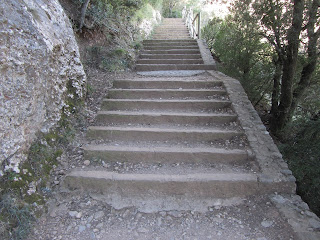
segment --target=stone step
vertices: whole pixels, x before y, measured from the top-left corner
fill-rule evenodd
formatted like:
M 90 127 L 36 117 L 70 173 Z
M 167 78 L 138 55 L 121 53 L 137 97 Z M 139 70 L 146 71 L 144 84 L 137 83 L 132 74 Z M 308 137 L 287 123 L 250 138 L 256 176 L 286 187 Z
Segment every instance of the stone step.
M 199 64 L 136 64 L 136 71 L 159 71 L 178 70 L 216 70 L 216 69 L 215 65 Z
M 92 126 L 88 128 L 87 134 L 87 138 L 91 140 L 96 140 L 98 139 L 112 141 L 135 141 L 139 140 L 148 141 L 180 142 L 187 142 L 191 143 L 202 142 L 206 142 L 223 141 L 228 140 L 230 141 L 236 138 L 242 138 L 244 133 L 240 132 L 231 130 L 207 129 L 192 128 L 188 129 L 172 129 L 161 128 L 139 127 L 125 127 L 97 126 Z
M 144 46 L 144 50 L 176 50 L 180 49 L 185 50 L 197 50 L 200 48 L 197 46 Z
M 143 53 L 140 55 L 140 59 L 199 59 L 203 60 L 202 59 L 200 54 L 160 54 L 149 54 Z
M 103 160 L 109 163 L 113 162 L 147 163 L 151 163 L 174 164 L 174 163 L 205 164 L 221 163 L 222 164 L 245 164 L 248 160 L 249 156 L 247 150 L 237 150 L 239 149 L 228 150 L 210 147 L 211 148 L 184 148 L 172 146 L 173 147 L 143 147 L 121 146 L 99 145 L 88 145 L 84 147 L 84 158 L 91 160 Z
M 137 111 L 99 111 L 95 121 L 99 125 L 133 125 L 137 124 L 142 125 L 149 125 L 156 126 L 165 124 L 169 124 L 175 126 L 194 126 L 205 127 L 225 125 L 230 126 L 236 126 L 237 116 L 233 114 L 223 113 L 215 114 L 217 113 L 199 113 L 177 112 L 165 112 Z
M 204 64 L 203 60 L 199 58 L 200 59 L 138 59 L 136 63 L 139 64 L 174 64 Z
M 185 36 L 186 38 L 190 37 L 189 33 L 186 31 L 183 32 L 181 31 L 176 32 L 172 31 L 168 31 L 166 32 L 154 32 L 152 36 L 152 37 L 161 36 L 165 37 L 170 36 L 176 36 L 180 37 L 181 36 Z
M 176 49 L 172 49 L 174 50 L 144 50 L 143 49 L 142 54 L 161 54 L 159 55 L 168 54 L 200 54 L 200 50 L 198 49 L 194 50 L 190 49 L 192 50 Z
M 184 40 L 189 38 L 190 39 L 191 39 L 190 36 L 154 36 L 153 39 L 158 40 Z
M 108 95 L 108 99 L 161 99 L 168 99 L 172 98 L 183 99 L 187 100 L 189 98 L 197 99 L 197 98 L 201 99 L 205 98 L 206 99 L 213 99 L 214 97 L 225 96 L 226 92 L 225 90 L 215 89 L 159 89 L 110 89 Z
M 144 40 L 143 43 L 152 44 L 179 44 L 179 43 L 183 44 L 190 43 L 197 44 L 197 41 L 192 39 L 176 40 L 157 40 L 151 39 L 153 40 Z
M 139 202 L 148 202 L 154 200 L 166 202 L 166 196 L 177 200 L 180 204 L 184 204 L 184 201 L 199 199 L 205 200 L 208 198 L 225 198 L 242 197 L 259 194 L 265 194 L 270 192 L 274 192 L 276 188 L 271 189 L 258 181 L 257 175 L 248 173 L 206 174 L 202 173 L 181 175 L 167 174 L 125 174 L 103 171 L 80 171 L 74 171 L 67 175 L 64 182 L 68 188 L 85 190 L 91 192 L 98 192 L 103 193 L 105 197 L 120 199 L 123 201 L 133 201 L 133 198 L 138 198 Z
M 198 46 L 197 42 L 149 42 L 143 41 L 143 46 L 149 46 L 147 47 L 152 46 L 195 46 L 199 47 Z
M 113 83 L 113 88 L 132 89 L 136 88 L 141 89 L 147 88 L 148 89 L 154 88 L 159 89 L 181 89 L 179 88 L 186 89 L 200 89 L 207 88 L 205 89 L 217 88 L 222 89 L 223 85 L 221 81 L 212 81 L 200 80 L 196 81 L 190 80 L 171 80 L 165 79 L 161 80 L 157 79 L 156 80 L 152 80 L 149 78 L 145 80 L 115 80 Z
M 195 112 L 195 113 L 204 112 L 221 111 L 222 109 L 227 110 L 225 109 L 230 109 L 231 105 L 231 101 L 207 100 L 157 100 L 143 99 L 145 100 L 137 99 L 104 99 L 101 108 L 103 110 L 131 110 L 135 111 L 139 110 L 162 111 L 166 111 L 170 112 L 174 111 Z
M 183 29 L 156 29 L 153 34 L 153 36 L 158 35 L 181 35 L 179 34 L 186 36 L 190 36 L 189 33 L 189 31 L 185 28 L 181 28 Z

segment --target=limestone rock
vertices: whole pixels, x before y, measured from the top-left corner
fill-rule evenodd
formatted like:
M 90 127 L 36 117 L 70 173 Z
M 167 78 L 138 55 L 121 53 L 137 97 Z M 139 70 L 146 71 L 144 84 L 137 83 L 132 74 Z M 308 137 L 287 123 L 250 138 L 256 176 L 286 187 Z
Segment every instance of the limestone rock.
M 76 96 L 83 97 L 86 78 L 80 59 L 78 48 L 71 25 L 58 0 L 47 1 L 43 0 L 13 0 L 0 2 L 0 118 L 0 143 L 1 147 L 0 162 L 6 161 L 6 169 L 12 169 L 19 173 L 18 164 L 26 158 L 25 152 L 29 147 L 37 131 L 46 132 L 60 120 L 62 108 L 66 105 L 65 100 L 67 96 L 67 83 L 73 86 Z

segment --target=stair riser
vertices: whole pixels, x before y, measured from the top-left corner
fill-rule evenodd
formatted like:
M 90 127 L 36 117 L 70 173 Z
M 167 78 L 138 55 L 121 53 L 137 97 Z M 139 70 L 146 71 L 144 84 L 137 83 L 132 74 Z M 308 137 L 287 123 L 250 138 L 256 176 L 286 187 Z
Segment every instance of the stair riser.
M 143 42 L 143 46 L 146 47 L 155 47 L 168 46 L 173 47 L 180 46 L 178 47 L 189 46 L 198 47 L 198 46 L 197 42 L 192 42 L 180 43 L 182 42 L 178 43 L 172 43 L 168 42 L 164 43 L 160 43 L 156 42 L 157 43 L 152 43 L 148 42 L 150 43 Z
M 199 49 L 198 46 L 144 46 L 144 50 L 174 50 L 178 49 L 189 50 L 195 50 L 195 51 Z
M 136 71 L 159 71 L 178 70 L 215 70 L 215 66 L 214 65 L 196 64 L 160 64 L 158 65 L 154 64 L 148 65 L 150 64 L 137 64 L 136 67 Z
M 197 48 L 197 50 L 145 50 L 141 53 L 144 54 L 161 54 L 159 55 L 166 54 L 200 54 L 200 52 Z
M 158 40 L 178 40 L 176 39 L 184 40 L 190 38 L 190 36 L 184 36 L 186 37 L 180 36 L 165 36 L 167 37 L 155 36 L 157 37 L 153 37 L 153 39 Z
M 208 126 L 213 125 L 213 126 L 225 124 L 237 121 L 237 116 L 221 116 L 217 117 L 207 116 L 182 116 L 160 115 L 133 115 L 135 114 L 130 115 L 108 114 L 98 114 L 96 120 L 99 125 L 122 124 L 128 125 L 129 124 L 138 124 L 149 125 L 153 126 L 163 124 L 179 125 L 202 126 Z
M 120 110 L 140 110 L 163 111 L 169 111 L 202 112 L 206 112 L 213 111 L 219 109 L 225 109 L 230 107 L 230 103 L 226 102 L 203 102 L 205 103 L 197 102 L 152 102 L 144 101 L 146 102 L 124 101 L 120 102 L 110 101 L 104 101 L 101 108 L 103 110 L 109 111 Z
M 147 131 L 138 131 L 134 130 L 128 131 L 124 129 L 122 130 L 105 130 L 97 129 L 90 127 L 87 133 L 87 137 L 92 140 L 93 139 L 100 139 L 112 141 L 132 141 L 136 142 L 138 140 L 147 141 L 151 141 L 186 142 L 190 143 L 205 142 L 212 142 L 218 140 L 230 140 L 236 137 L 241 137 L 243 133 L 231 132 L 192 132 L 188 131 L 184 132 L 179 132 Z
M 169 99 L 173 98 L 182 99 L 190 98 L 203 99 L 213 98 L 216 96 L 226 95 L 226 92 L 222 90 L 200 91 L 166 91 L 153 91 L 151 90 L 147 91 L 123 90 L 119 90 L 111 89 L 109 92 L 108 97 L 111 99 Z
M 189 31 L 185 28 L 163 28 L 159 29 L 156 29 L 154 32 L 154 34 L 159 34 L 163 35 L 167 34 L 171 35 L 176 34 L 189 34 Z
M 178 88 L 187 89 L 197 89 L 201 88 L 204 89 L 208 89 L 216 87 L 222 87 L 222 82 L 204 81 L 203 82 L 199 81 L 146 81 L 128 81 L 122 80 L 124 81 L 114 81 L 113 86 L 114 88 L 129 89 L 153 89 L 151 88 L 158 89 L 180 89 Z
M 99 192 L 114 198 L 116 196 L 120 199 L 130 199 L 137 196 L 140 199 L 158 199 L 160 200 L 166 197 L 181 199 L 204 198 L 222 198 L 243 197 L 258 194 L 258 192 L 263 192 L 263 187 L 258 185 L 257 181 L 219 181 L 215 180 L 209 181 L 181 181 L 177 182 L 173 181 L 145 181 L 141 180 L 137 181 L 130 180 L 121 180 L 94 178 L 87 178 L 67 176 L 65 180 L 66 186 L 71 189 L 80 189 L 92 192 Z
M 202 59 L 194 60 L 193 59 L 191 60 L 184 59 L 180 60 L 178 59 L 174 60 L 164 59 L 154 59 L 156 60 L 148 59 L 139 59 L 138 61 L 137 59 L 137 64 L 202 64 L 204 63 Z
M 213 163 L 230 164 L 245 164 L 248 160 L 248 156 L 246 152 L 238 153 L 223 154 L 217 153 L 199 152 L 195 153 L 173 152 L 160 152 L 154 151 L 154 152 L 120 151 L 110 151 L 86 150 L 85 148 L 84 155 L 84 159 L 97 160 L 103 160 L 109 162 L 116 162 L 145 163 L 160 163 L 165 164 L 184 163 L 209 164 Z
M 152 39 L 154 40 L 144 40 L 143 43 L 160 44 L 166 44 L 164 43 L 172 44 L 176 44 L 183 43 L 181 44 L 190 43 L 197 44 L 197 41 L 192 39 L 178 40 L 156 40 Z
M 155 55 L 149 54 L 141 54 L 140 57 L 140 59 L 198 59 L 202 60 L 201 55 L 199 54 L 175 54 L 177 55 L 171 54 L 165 54 L 161 55 L 159 54 Z
M 187 33 L 174 33 L 170 34 L 162 33 L 164 34 L 157 33 L 152 36 L 154 39 L 159 38 L 164 38 L 169 37 L 176 38 L 180 38 L 182 37 L 188 39 L 186 38 L 190 38 L 190 35 Z

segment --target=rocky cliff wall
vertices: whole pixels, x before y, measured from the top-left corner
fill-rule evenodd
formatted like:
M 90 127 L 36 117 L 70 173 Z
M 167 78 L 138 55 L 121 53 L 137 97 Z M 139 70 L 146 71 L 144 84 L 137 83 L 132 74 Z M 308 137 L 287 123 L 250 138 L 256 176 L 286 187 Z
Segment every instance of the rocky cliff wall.
M 58 0 L 12 0 L 8 1 L 0 1 L 0 144 L 1 148 L 0 157 L 0 163 L 4 169 L 12 169 L 19 173 L 19 162 L 26 160 L 26 153 L 37 131 L 46 132 L 59 121 L 63 109 L 66 104 L 65 100 L 67 96 L 67 82 L 71 83 L 76 94 L 81 98 L 84 94 L 84 88 L 86 77 L 80 59 L 78 48 L 71 25 Z

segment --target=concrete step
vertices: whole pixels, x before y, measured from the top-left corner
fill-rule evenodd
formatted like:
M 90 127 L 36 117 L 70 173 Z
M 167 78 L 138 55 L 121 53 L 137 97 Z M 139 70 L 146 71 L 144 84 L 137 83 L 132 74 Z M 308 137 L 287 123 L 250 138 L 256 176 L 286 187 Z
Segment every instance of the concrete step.
M 102 193 L 107 197 L 117 198 L 125 201 L 132 200 L 132 198 L 139 198 L 140 201 L 148 201 L 157 199 L 159 201 L 164 200 L 166 197 L 175 198 L 183 205 L 183 200 L 191 199 L 224 198 L 243 197 L 258 194 L 266 194 L 271 190 L 258 182 L 258 178 L 256 174 L 244 174 L 240 173 L 226 174 L 222 173 L 218 174 L 202 174 L 204 173 L 182 175 L 144 174 L 125 174 L 103 171 L 83 171 L 74 171 L 65 177 L 65 185 L 71 189 L 79 189 L 94 192 L 98 192 Z
M 204 64 L 203 60 L 201 59 L 138 59 L 137 62 L 137 64 Z
M 143 53 L 140 55 L 140 59 L 200 59 L 202 60 L 201 56 L 198 52 L 198 54 L 160 54 L 149 54 Z
M 189 30 L 188 32 L 187 28 L 183 28 L 181 29 L 156 29 L 153 34 L 153 36 L 156 35 L 180 35 L 180 34 L 189 36 Z
M 181 36 L 165 36 L 167 37 L 160 36 L 156 36 L 152 38 L 162 40 L 178 39 L 184 39 L 187 37 Z
M 158 71 L 177 70 L 216 70 L 216 69 L 215 65 L 197 64 L 136 64 L 136 71 Z
M 155 39 L 149 40 L 144 40 L 143 43 L 152 44 L 179 44 L 179 43 L 183 44 L 190 43 L 197 44 L 197 41 L 192 39 L 191 39 L 187 38 L 189 39 L 175 40 L 153 40 Z
M 126 99 L 104 99 L 101 108 L 103 110 L 121 110 L 119 111 L 128 110 L 135 110 L 135 111 L 139 110 L 162 111 L 176 111 L 193 112 L 197 113 L 202 112 L 212 112 L 216 110 L 220 111 L 223 109 L 230 109 L 231 105 L 231 101 L 203 100 L 152 100 L 130 99 L 124 100 Z
M 187 50 L 197 50 L 200 48 L 197 46 L 144 46 L 144 50 L 176 50 L 180 49 Z
M 195 46 L 199 47 L 198 46 L 197 42 L 167 42 L 169 41 L 165 42 L 149 42 L 143 41 L 143 46 L 149 46 L 147 47 L 152 46 Z
M 168 54 L 200 54 L 200 50 L 199 49 L 193 50 L 194 49 L 189 50 L 181 49 L 174 49 L 172 50 L 143 50 L 141 54 L 161 54 L 159 55 Z
M 156 79 L 156 80 L 147 79 L 143 80 L 142 79 L 140 80 L 117 80 L 113 82 L 113 88 L 130 89 L 142 89 L 146 88 L 149 89 L 153 88 L 158 89 L 178 89 L 182 88 L 183 89 L 201 89 L 205 88 L 208 89 L 216 88 L 220 89 L 224 87 L 221 81 L 212 81 L 200 80 L 196 81 L 190 80 L 172 80 L 164 79 L 160 80 Z
M 108 99 L 168 99 L 172 98 L 183 99 L 187 100 L 189 98 L 198 99 L 196 98 L 203 99 L 213 99 L 214 97 L 225 96 L 226 92 L 225 90 L 209 89 L 181 89 L 183 90 L 177 89 L 110 89 L 108 95 Z
M 228 164 L 245 164 L 248 160 L 249 156 L 246 150 L 237 150 L 239 149 L 228 150 L 210 147 L 211 148 L 184 148 L 172 146 L 173 147 L 143 147 L 121 146 L 99 145 L 88 145 L 84 147 L 84 158 L 92 160 L 104 160 L 108 162 L 114 162 L 147 163 L 153 163 L 172 164 L 176 163 L 203 164 L 211 164 L 215 163 Z
M 187 38 L 192 39 L 188 36 L 189 37 L 183 36 L 164 36 L 166 37 L 160 36 L 157 36 L 153 37 L 153 39 L 158 40 L 180 40 L 189 39 Z
M 100 126 L 92 126 L 88 128 L 87 134 L 87 138 L 91 140 L 95 140 L 99 139 L 111 141 L 135 141 L 139 140 L 148 141 L 180 142 L 185 142 L 186 141 L 190 143 L 203 142 L 225 141 L 226 140 L 230 141 L 235 138 L 239 138 L 243 137 L 243 133 L 241 132 L 229 130 L 207 129 L 201 129 L 197 128 L 191 129 L 171 129 L 159 128 L 137 127 L 122 127 Z
M 169 31 L 165 32 L 154 32 L 152 36 L 152 37 L 161 36 L 167 37 L 168 36 L 178 36 L 176 37 L 185 36 L 187 39 L 190 36 L 188 32 L 186 31 L 182 32 L 182 31 L 173 32 L 175 31 Z
M 96 123 L 101 126 L 102 125 L 133 125 L 137 124 L 142 125 L 148 125 L 157 126 L 165 124 L 169 124 L 173 126 L 184 126 L 205 127 L 227 125 L 237 126 L 237 115 L 230 113 L 201 113 L 179 112 L 162 112 L 140 111 L 99 111 L 96 119 Z

